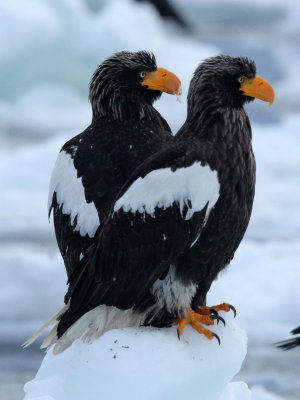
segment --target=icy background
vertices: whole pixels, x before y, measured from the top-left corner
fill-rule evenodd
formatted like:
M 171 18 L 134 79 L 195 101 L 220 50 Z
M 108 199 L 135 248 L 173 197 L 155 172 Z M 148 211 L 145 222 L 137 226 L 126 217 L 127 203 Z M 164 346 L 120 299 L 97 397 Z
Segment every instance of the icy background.
M 271 109 L 258 100 L 247 108 L 252 122 L 254 148 L 257 160 L 257 187 L 254 210 L 247 234 L 231 265 L 213 286 L 208 299 L 210 304 L 227 300 L 235 305 L 238 311 L 237 323 L 248 333 L 248 355 L 237 379 L 246 381 L 265 400 L 271 399 L 266 390 L 288 400 L 300 400 L 300 349 L 290 352 L 280 352 L 271 344 L 288 336 L 288 332 L 300 323 L 300 133 L 300 3 L 293 0 L 247 0 L 172 0 L 192 26 L 191 32 L 185 32 L 172 23 L 162 20 L 150 4 L 123 0 L 0 0 L 0 238 L 0 397 L 9 400 L 21 399 L 23 383 L 34 376 L 43 355 L 35 346 L 25 351 L 18 347 L 38 326 L 61 306 L 66 282 L 64 268 L 56 247 L 52 225 L 48 223 L 46 206 L 49 177 L 59 149 L 66 140 L 83 130 L 90 123 L 91 113 L 88 98 L 88 84 L 93 71 L 102 60 L 116 51 L 146 49 L 155 52 L 159 66 L 168 68 L 182 79 L 185 97 L 192 72 L 203 58 L 223 52 L 232 55 L 246 55 L 255 59 L 259 74 L 272 84 L 276 92 L 275 102 Z M 156 107 L 166 118 L 175 132 L 185 120 L 186 102 L 179 104 L 174 97 L 163 95 Z

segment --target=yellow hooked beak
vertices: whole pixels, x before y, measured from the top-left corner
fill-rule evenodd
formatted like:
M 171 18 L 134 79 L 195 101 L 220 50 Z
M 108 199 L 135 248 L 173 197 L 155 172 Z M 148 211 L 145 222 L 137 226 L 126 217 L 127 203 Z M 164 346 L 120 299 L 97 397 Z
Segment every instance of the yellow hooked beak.
M 270 108 L 273 103 L 275 98 L 275 93 L 272 87 L 267 81 L 262 78 L 256 75 L 253 79 L 245 78 L 239 90 L 240 90 L 244 93 L 242 94 L 252 97 L 257 98 L 264 101 L 269 102 L 269 106 Z
M 165 92 L 169 94 L 174 94 L 181 95 L 182 90 L 181 87 L 181 82 L 177 76 L 171 72 L 166 69 L 162 68 L 157 68 L 157 70 L 153 72 L 147 72 L 144 79 L 140 84 L 147 86 L 147 89 L 160 91 Z

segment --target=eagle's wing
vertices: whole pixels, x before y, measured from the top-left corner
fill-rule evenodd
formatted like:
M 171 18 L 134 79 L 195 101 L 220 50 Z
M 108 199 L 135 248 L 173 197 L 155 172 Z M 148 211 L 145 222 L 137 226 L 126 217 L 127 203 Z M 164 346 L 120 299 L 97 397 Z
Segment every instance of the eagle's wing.
M 106 143 L 103 137 L 88 136 L 88 131 L 74 137 L 63 146 L 59 154 L 52 173 L 49 190 L 48 205 L 49 214 L 53 213 L 54 226 L 58 245 L 66 267 L 68 277 L 85 254 L 88 248 L 94 241 L 96 233 L 99 228 L 104 217 L 108 215 L 112 202 L 128 175 L 128 172 L 116 167 L 114 160 L 109 151 L 110 143 Z M 100 141 L 101 145 L 96 141 Z
M 86 250 L 92 243 L 94 235 L 100 224 L 97 208 L 91 198 L 87 198 L 87 194 L 92 183 L 87 181 L 83 182 L 83 176 L 79 174 L 78 163 L 78 150 L 81 140 L 82 134 L 76 136 L 65 144 L 58 155 L 51 177 L 49 188 L 48 203 L 48 208 L 49 216 L 53 211 L 54 226 L 58 245 L 65 264 L 68 276 L 72 272 L 73 268 L 79 262 Z M 89 165 L 84 168 L 90 176 Z M 92 157 L 88 156 L 88 160 Z
M 202 165 L 200 160 L 189 150 L 187 144 L 178 143 L 159 152 L 145 161 L 132 175 L 117 197 L 110 214 L 103 223 L 95 244 L 90 249 L 88 254 L 80 263 L 69 279 L 69 288 L 66 298 L 66 302 L 70 300 L 70 308 L 60 321 L 58 335 L 61 336 L 68 327 L 87 311 L 101 304 L 111 305 L 124 309 L 138 306 L 155 281 L 165 274 L 172 262 L 186 249 L 194 245 L 198 238 L 211 210 L 219 197 L 219 183 L 216 171 L 212 171 L 208 165 Z
M 295 335 L 299 335 L 295 337 L 294 338 L 283 341 L 276 343 L 278 347 L 283 349 L 286 350 L 292 349 L 298 346 L 300 346 L 300 326 L 291 331 L 292 334 Z

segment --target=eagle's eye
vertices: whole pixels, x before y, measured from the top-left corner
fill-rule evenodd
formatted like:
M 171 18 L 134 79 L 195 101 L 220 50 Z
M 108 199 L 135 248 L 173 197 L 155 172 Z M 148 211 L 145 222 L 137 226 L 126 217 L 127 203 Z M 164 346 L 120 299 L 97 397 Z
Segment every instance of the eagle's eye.
M 144 79 L 146 76 L 146 72 L 145 71 L 141 71 L 140 73 L 139 71 L 139 76 Z
M 238 79 L 239 84 L 240 83 L 243 83 L 244 81 L 244 76 L 240 76 Z

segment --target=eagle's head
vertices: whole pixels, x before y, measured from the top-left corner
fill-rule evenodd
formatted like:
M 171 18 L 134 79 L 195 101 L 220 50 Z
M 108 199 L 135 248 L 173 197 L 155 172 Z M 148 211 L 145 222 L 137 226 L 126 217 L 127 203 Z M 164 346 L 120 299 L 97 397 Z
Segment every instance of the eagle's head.
M 157 68 L 156 60 L 154 54 L 145 51 L 131 52 L 124 51 L 115 54 L 107 59 L 99 65 L 91 79 L 89 96 L 91 103 L 94 117 L 109 117 L 115 119 L 129 118 L 139 114 L 139 109 L 145 105 L 150 105 L 161 96 L 162 92 L 173 94 L 179 94 L 181 87 L 180 81 L 176 75 L 169 71 L 163 68 Z
M 209 58 L 202 62 L 196 70 L 191 81 L 188 98 L 190 104 L 196 104 L 200 101 L 210 103 L 219 107 L 242 107 L 245 103 L 253 100 L 256 98 L 269 102 L 269 106 L 273 103 L 275 96 L 272 86 L 262 78 L 256 75 L 256 67 L 254 62 L 245 57 L 233 57 L 226 55 L 220 55 L 218 56 Z

